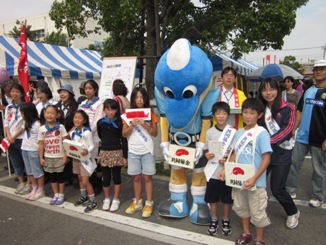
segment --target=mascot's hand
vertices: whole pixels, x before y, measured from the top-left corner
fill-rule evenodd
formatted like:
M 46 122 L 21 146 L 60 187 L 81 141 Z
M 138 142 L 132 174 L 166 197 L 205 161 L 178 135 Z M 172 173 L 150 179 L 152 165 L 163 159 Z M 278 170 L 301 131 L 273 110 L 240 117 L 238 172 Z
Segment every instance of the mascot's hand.
M 165 161 L 168 161 L 169 157 L 170 159 L 169 147 L 170 143 L 168 142 L 162 142 L 160 145 L 161 148 L 163 152 L 163 154 Z
M 195 166 L 198 163 L 199 159 L 203 156 L 203 152 L 205 144 L 201 142 L 196 142 L 196 151 L 194 160 Z

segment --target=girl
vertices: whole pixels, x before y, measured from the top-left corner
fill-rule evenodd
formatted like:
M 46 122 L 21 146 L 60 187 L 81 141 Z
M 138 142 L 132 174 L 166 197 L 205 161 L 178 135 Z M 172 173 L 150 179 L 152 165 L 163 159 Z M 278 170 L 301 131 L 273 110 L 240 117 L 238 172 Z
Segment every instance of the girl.
M 34 104 L 29 102 L 30 103 L 23 103 L 20 109 L 21 114 L 25 122 L 23 127 L 25 131 L 24 131 L 21 149 L 22 149 L 22 155 L 24 160 L 25 168 L 28 180 L 32 185 L 32 191 L 25 198 L 33 201 L 38 199 L 44 196 L 44 175 L 42 167 L 40 161 L 38 150 L 38 146 L 37 142 L 40 125 L 38 113 Z
M 292 162 L 291 160 L 293 144 L 291 141 L 295 120 L 295 109 L 293 105 L 282 100 L 281 94 L 278 82 L 271 78 L 266 78 L 261 84 L 259 90 L 259 97 L 265 107 L 265 118 L 263 125 L 269 132 L 271 136 L 271 144 L 273 151 L 271 158 L 270 165 L 268 166 L 267 173 L 271 173 L 270 184 L 272 193 L 283 207 L 288 217 L 287 220 L 286 225 L 289 229 L 293 229 L 298 225 L 300 212 L 294 203 L 293 200 L 286 190 L 285 186 L 287 178 Z
M 126 96 L 128 94 L 128 90 L 125 84 L 122 80 L 118 79 L 117 79 L 113 82 L 112 89 L 113 95 L 114 95 L 116 100 L 119 102 L 120 110 L 121 114 L 125 113 L 125 110 L 130 108 L 130 103 Z
M 57 102 L 53 100 L 53 95 L 51 90 L 46 83 L 42 83 L 37 89 L 37 94 L 39 101 L 36 105 L 36 107 L 40 117 L 40 121 L 42 125 L 45 123 L 44 114 L 44 107 L 45 109 L 48 105 L 52 105 L 57 103 Z
M 74 158 L 73 163 L 73 173 L 78 175 L 79 184 L 80 190 L 81 195 L 78 201 L 75 202 L 75 206 L 81 205 L 90 201 L 90 202 L 84 211 L 89 212 L 97 208 L 97 203 L 95 199 L 94 189 L 93 188 L 89 181 L 89 178 L 95 169 L 95 165 L 92 169 L 85 168 L 85 161 L 80 161 Z M 79 142 L 83 144 L 85 148 L 81 155 L 86 156 L 88 155 L 90 159 L 86 160 L 87 164 L 91 164 L 96 165 L 95 160 L 91 158 L 91 153 L 94 148 L 94 146 L 92 138 L 92 134 L 89 127 L 89 119 L 87 114 L 82 110 L 78 110 L 74 115 L 73 122 L 75 127 L 70 133 L 70 138 L 74 141 Z
M 31 189 L 30 185 L 25 186 L 24 179 L 23 175 L 25 170 L 22 156 L 21 147 L 22 143 L 23 123 L 23 119 L 20 112 L 20 108 L 24 100 L 25 93 L 23 87 L 19 84 L 13 84 L 10 91 L 10 95 L 12 99 L 12 103 L 7 106 L 5 112 L 5 118 L 4 122 L 5 130 L 5 134 L 10 144 L 9 149 L 8 147 L 9 158 L 15 172 L 15 174 L 18 178 L 19 184 L 16 189 L 15 193 L 24 195 L 29 193 Z
M 300 93 L 293 87 L 295 83 L 295 81 L 293 77 L 291 76 L 287 76 L 284 80 L 284 85 L 285 89 L 286 90 L 282 91 L 282 99 L 292 104 L 296 107 L 298 104 L 301 97 Z
M 84 110 L 89 117 L 89 122 L 93 137 L 94 149 L 92 153 L 92 157 L 96 159 L 98 158 L 98 152 L 100 140 L 97 133 L 97 121 L 102 118 L 103 118 L 104 114 L 103 109 L 103 101 L 99 100 L 98 93 L 99 87 L 97 83 L 93 80 L 87 80 L 84 84 L 84 89 L 87 99 L 80 104 L 78 109 Z M 98 168 L 96 169 L 95 184 L 94 182 L 95 193 L 99 193 L 102 188 L 102 178 L 101 180 L 102 175 L 100 166 L 98 164 Z
M 135 197 L 133 201 L 125 211 L 128 214 L 132 214 L 142 209 L 142 217 L 150 217 L 153 211 L 153 183 L 152 176 L 156 173 L 154 153 L 154 145 L 152 136 L 157 136 L 157 123 L 158 121 L 156 115 L 152 112 L 150 121 L 146 121 L 141 118 L 136 118 L 132 119 L 131 124 L 123 123 L 123 136 L 128 138 L 128 174 L 132 176 L 133 178 L 134 191 Z M 149 96 L 146 90 L 142 87 L 135 87 L 131 94 L 131 108 L 150 108 L 149 100 Z M 141 196 L 142 190 L 142 175 L 144 176 L 146 195 L 147 200 L 143 209 Z
M 126 139 L 122 135 L 122 122 L 120 116 L 120 112 L 119 105 L 117 101 L 111 99 L 107 99 L 104 103 L 104 111 L 106 116 L 97 122 L 97 128 L 98 134 L 101 140 L 101 148 L 98 161 L 101 165 L 103 174 L 103 186 L 104 198 L 102 209 L 105 210 L 109 210 L 113 212 L 117 211 L 120 205 L 119 194 L 120 196 L 121 182 L 121 166 L 127 166 L 127 143 Z M 112 204 L 110 208 L 110 190 L 111 174 L 113 179 L 114 185 L 114 194 Z
M 39 150 L 39 154 L 41 163 L 44 168 L 44 171 L 48 172 L 50 177 L 51 185 L 54 195 L 50 202 L 50 205 L 59 205 L 64 203 L 64 193 L 65 187 L 63 170 L 67 161 L 67 157 L 64 151 L 62 140 L 67 137 L 67 133 L 65 128 L 58 120 L 58 108 L 53 105 L 48 105 L 44 111 L 44 116 L 46 121 L 45 125 L 41 126 L 38 134 Z

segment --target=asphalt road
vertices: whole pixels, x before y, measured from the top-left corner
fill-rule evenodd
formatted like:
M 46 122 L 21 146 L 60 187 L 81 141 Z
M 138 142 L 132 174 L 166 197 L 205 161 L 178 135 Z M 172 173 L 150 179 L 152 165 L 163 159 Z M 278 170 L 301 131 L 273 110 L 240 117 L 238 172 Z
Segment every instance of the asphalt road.
M 233 244 L 236 239 L 241 232 L 241 221 L 232 211 L 231 218 L 231 223 L 233 231 L 232 235 L 228 237 L 222 236 L 220 229 L 216 237 L 206 235 L 207 227 L 191 224 L 188 218 L 180 219 L 167 219 L 159 216 L 157 212 L 157 205 L 164 199 L 169 197 L 168 188 L 168 179 L 157 177 L 154 181 L 154 213 L 149 219 L 142 219 L 140 212 L 130 216 L 125 214 L 124 210 L 128 207 L 133 196 L 132 180 L 129 176 L 123 175 L 123 188 L 121 194 L 121 206 L 117 213 L 112 213 L 96 210 L 89 214 L 85 214 L 82 207 L 74 207 L 72 203 L 78 198 L 78 190 L 69 185 L 66 189 L 66 203 L 59 206 L 52 206 L 48 204 L 51 194 L 51 187 L 47 183 L 46 188 L 47 196 L 35 202 L 28 201 L 13 192 L 17 183 L 3 169 L 6 159 L 0 156 L 0 244 L 45 244 L 49 245 L 56 244 L 168 244 Z M 301 212 L 300 224 L 296 229 L 290 230 L 285 227 L 286 215 L 279 203 L 270 195 L 267 211 L 272 223 L 265 230 L 265 244 L 272 244 L 296 245 L 305 244 L 326 244 L 326 230 L 325 221 L 326 207 L 320 208 L 312 208 L 307 205 L 311 195 L 311 166 L 310 159 L 306 159 L 302 171 L 301 185 L 297 193 L 298 197 L 296 201 Z M 100 208 L 102 204 L 102 194 L 98 194 L 97 198 Z

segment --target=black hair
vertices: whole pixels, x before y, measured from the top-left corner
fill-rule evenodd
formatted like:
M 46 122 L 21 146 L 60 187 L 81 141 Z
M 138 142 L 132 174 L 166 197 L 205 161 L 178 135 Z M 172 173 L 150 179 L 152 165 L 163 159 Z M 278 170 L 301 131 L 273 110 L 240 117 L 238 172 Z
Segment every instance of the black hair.
M 265 78 L 260 85 L 258 93 L 258 97 L 266 108 L 267 105 L 267 101 L 263 98 L 262 93 L 264 89 L 266 89 L 267 84 L 269 84 L 270 88 L 277 90 L 277 95 L 274 101 L 273 102 L 271 109 L 272 117 L 275 118 L 277 113 L 279 110 L 281 106 L 282 100 L 282 95 L 279 84 L 275 79 L 271 78 Z
M 110 109 L 117 110 L 116 117 L 120 117 L 121 113 L 120 111 L 120 107 L 118 101 L 117 101 L 113 99 L 108 99 L 104 101 L 103 106 L 103 110 L 107 108 L 108 109 Z
M 113 94 L 116 96 L 120 95 L 125 96 L 128 94 L 128 90 L 124 82 L 120 79 L 115 79 L 117 80 L 114 80 L 112 87 Z
M 94 91 L 95 89 L 95 94 L 96 98 L 98 96 L 99 86 L 95 81 L 90 79 L 91 80 L 86 80 L 88 81 L 84 82 L 83 88 L 85 92 L 85 88 L 86 84 L 88 84 L 93 87 Z
M 45 94 L 47 99 L 49 100 L 53 98 L 53 95 L 51 89 L 47 86 L 43 84 L 37 88 L 37 91 Z
M 85 127 L 90 127 L 89 118 L 88 114 L 83 110 L 78 110 L 74 113 L 74 117 L 77 113 L 81 114 L 85 121 L 83 125 Z
M 150 108 L 149 94 L 148 93 L 145 88 L 141 87 L 135 87 L 132 92 L 131 94 L 130 101 L 130 107 L 133 108 L 138 108 L 135 101 L 138 92 L 140 92 L 142 94 L 144 103 L 144 108 Z
M 217 110 L 221 110 L 225 111 L 229 116 L 230 114 L 230 108 L 229 104 L 225 103 L 227 102 L 219 101 L 221 102 L 217 102 L 213 104 L 212 109 L 212 115 L 214 115 Z
M 222 70 L 221 75 L 223 78 L 223 75 L 228 73 L 230 71 L 235 75 L 233 76 L 237 77 L 237 71 L 233 68 L 229 66 L 227 67 L 226 67 Z
M 24 103 L 25 102 L 25 98 L 24 98 L 26 93 L 25 92 L 22 86 L 22 85 L 15 83 L 14 82 L 10 91 L 14 88 L 15 89 L 19 90 L 21 93 L 22 94 L 21 99 Z
M 46 110 L 51 107 L 52 109 L 53 107 L 57 114 L 56 122 L 57 120 L 60 124 L 64 124 L 64 117 L 63 119 L 61 112 L 60 114 L 59 108 L 55 105 L 49 104 L 51 105 L 48 105 L 44 108 L 42 110 L 40 114 L 40 121 L 42 125 L 46 123 L 46 120 L 44 116 Z
M 245 100 L 242 105 L 242 111 L 246 109 L 251 109 L 255 111 L 257 111 L 258 115 L 264 112 L 264 106 L 262 102 L 257 98 L 249 98 Z
M 22 113 L 24 120 L 24 127 L 26 131 L 29 131 L 34 123 L 34 122 L 39 121 L 39 117 L 38 112 L 34 103 L 28 102 L 24 103 L 23 103 L 20 108 L 20 112 Z

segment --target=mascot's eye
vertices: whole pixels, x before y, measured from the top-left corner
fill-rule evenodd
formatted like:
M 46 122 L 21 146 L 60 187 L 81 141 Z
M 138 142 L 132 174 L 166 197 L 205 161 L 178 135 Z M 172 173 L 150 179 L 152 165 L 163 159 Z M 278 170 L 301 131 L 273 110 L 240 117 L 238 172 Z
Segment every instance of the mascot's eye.
M 187 86 L 183 91 L 183 98 L 190 98 L 197 94 L 197 88 L 195 86 L 191 85 Z
M 163 89 L 165 93 L 169 98 L 173 99 L 174 97 L 174 95 L 171 89 L 167 87 L 164 87 Z

